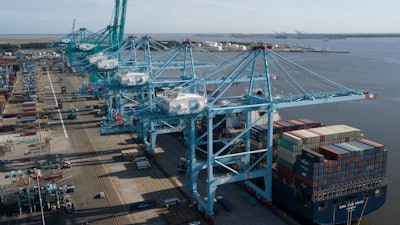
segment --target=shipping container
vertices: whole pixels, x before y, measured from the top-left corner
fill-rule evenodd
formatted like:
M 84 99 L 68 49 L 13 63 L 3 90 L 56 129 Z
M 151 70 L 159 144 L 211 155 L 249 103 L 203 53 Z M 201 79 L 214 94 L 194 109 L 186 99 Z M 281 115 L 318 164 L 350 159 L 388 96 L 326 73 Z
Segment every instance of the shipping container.
M 306 159 L 311 160 L 311 162 L 317 163 L 324 162 L 324 155 L 321 154 L 317 152 L 310 149 L 304 148 L 302 150 L 302 157 Z

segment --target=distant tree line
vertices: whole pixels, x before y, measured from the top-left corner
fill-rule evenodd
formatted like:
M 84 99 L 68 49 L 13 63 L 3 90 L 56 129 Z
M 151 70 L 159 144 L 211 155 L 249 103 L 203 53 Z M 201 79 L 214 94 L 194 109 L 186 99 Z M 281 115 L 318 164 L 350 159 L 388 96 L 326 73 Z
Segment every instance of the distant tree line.
M 16 45 L 12 45 L 8 43 L 9 44 L 0 44 L 0 52 L 15 52 L 18 48 L 19 50 L 19 46 Z
M 48 43 L 28 43 L 24 44 L 21 44 L 21 49 L 43 49 L 48 48 Z
M 26 43 L 18 45 L 14 44 L 6 43 L 8 44 L 0 44 L 0 52 L 13 52 L 17 51 L 21 49 L 44 49 L 49 47 L 48 43 Z

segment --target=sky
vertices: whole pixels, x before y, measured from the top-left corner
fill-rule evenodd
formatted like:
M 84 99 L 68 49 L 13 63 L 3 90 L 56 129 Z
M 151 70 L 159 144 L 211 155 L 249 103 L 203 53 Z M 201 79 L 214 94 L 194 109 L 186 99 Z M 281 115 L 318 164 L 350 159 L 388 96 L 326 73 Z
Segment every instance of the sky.
M 293 33 L 297 31 L 311 33 L 400 33 L 400 0 L 395 0 L 128 0 L 125 27 L 125 33 L 149 34 L 154 33 Z M 66 34 L 71 32 L 74 19 L 76 29 L 84 27 L 91 31 L 96 32 L 112 24 L 115 5 L 115 0 L 0 0 L 0 34 Z

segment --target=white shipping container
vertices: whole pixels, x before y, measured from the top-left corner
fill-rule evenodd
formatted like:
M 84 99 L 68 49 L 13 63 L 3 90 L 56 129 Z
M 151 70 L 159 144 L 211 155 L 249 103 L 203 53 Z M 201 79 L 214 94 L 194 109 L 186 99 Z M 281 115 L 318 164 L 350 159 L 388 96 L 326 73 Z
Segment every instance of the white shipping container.
M 282 134 L 282 138 L 294 144 L 298 145 L 302 145 L 303 143 L 302 139 L 299 137 L 289 133 L 285 132 Z

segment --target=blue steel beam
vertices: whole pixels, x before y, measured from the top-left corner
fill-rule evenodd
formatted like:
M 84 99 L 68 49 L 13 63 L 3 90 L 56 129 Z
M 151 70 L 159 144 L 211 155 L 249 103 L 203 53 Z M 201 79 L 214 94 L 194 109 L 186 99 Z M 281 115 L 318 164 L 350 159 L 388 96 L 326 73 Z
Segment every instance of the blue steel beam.
M 281 68 L 284 64 L 273 65 L 267 57 L 272 53 L 262 44 L 254 46 L 250 51 L 241 61 L 236 59 L 232 70 L 228 73 L 221 76 L 221 72 L 228 69 L 228 65 L 223 65 L 223 69 L 217 68 L 215 73 L 197 73 L 193 69 L 197 65 L 202 65 L 194 62 L 190 42 L 181 48 L 190 51 L 184 56 L 184 60 L 178 58 L 180 52 L 176 51 L 169 54 L 170 58 L 163 63 L 156 66 L 158 70 L 153 72 L 149 83 L 139 90 L 144 91 L 148 94 L 147 98 L 142 98 L 145 107 L 134 113 L 140 120 L 135 129 L 151 154 L 158 133 L 178 131 L 184 128 L 185 138 L 188 144 L 187 148 L 189 185 L 192 198 L 199 203 L 199 209 L 209 215 L 213 215 L 213 201 L 218 185 L 240 181 L 247 181 L 252 178 L 263 177 L 265 184 L 264 191 L 254 186 L 258 196 L 271 201 L 272 163 L 273 112 L 277 109 L 289 107 L 355 100 L 366 98 L 364 93 L 344 88 L 317 75 L 294 64 L 289 64 L 290 67 L 299 69 L 303 72 L 309 73 L 311 77 L 339 89 L 339 91 L 321 94 L 316 94 L 303 88 L 290 74 L 290 70 L 283 70 L 282 75 L 299 93 L 294 95 L 280 96 L 274 96 L 271 81 L 271 69 Z M 185 91 L 190 90 L 200 91 L 200 85 L 215 87 L 213 91 L 208 96 L 208 105 L 201 113 L 184 115 L 173 115 L 160 111 L 156 106 L 157 99 L 154 94 L 154 87 L 168 87 L 175 88 L 179 86 Z M 213 120 L 216 116 L 242 113 L 246 115 L 246 128 L 231 138 L 220 140 L 214 140 L 214 130 L 220 125 L 215 125 Z M 251 122 L 250 113 L 259 110 L 267 111 L 263 116 L 268 116 L 268 128 L 266 140 L 267 146 L 263 149 L 250 150 L 250 130 L 257 122 Z M 175 81 L 159 81 L 167 68 L 179 67 L 176 65 L 183 65 L 185 73 L 180 77 L 186 81 L 179 80 Z M 198 175 L 201 170 L 206 170 L 207 177 L 206 182 L 207 189 L 206 198 L 202 197 L 197 190 Z M 237 89 L 235 84 L 249 82 L 247 90 L 243 95 L 233 96 L 228 94 L 231 89 Z M 197 137 L 196 123 L 201 118 L 207 122 L 207 130 L 204 134 Z M 254 94 L 257 83 L 262 80 L 261 95 Z M 206 160 L 197 160 L 195 152 L 205 153 Z M 231 174 L 218 175 L 217 166 Z M 253 162 L 249 161 L 252 154 L 259 154 L 258 158 Z M 185 120 L 187 124 L 176 123 L 176 117 Z M 203 138 L 206 138 L 207 150 L 202 149 L 200 145 L 204 144 Z M 266 165 L 258 169 L 257 165 L 265 159 Z M 233 152 L 243 144 L 243 151 L 239 153 Z M 236 168 L 230 166 L 240 161 L 240 167 Z M 220 147 L 214 149 L 214 143 L 222 143 Z M 162 127 L 162 124 L 169 124 L 168 128 Z M 257 72 L 258 68 L 262 68 L 262 72 Z M 173 62 L 180 62 L 174 66 Z M 258 64 L 260 57 L 261 65 Z M 223 124 L 221 120 L 218 124 Z
M 306 93 L 295 96 L 281 97 L 273 97 L 272 88 L 270 81 L 269 66 L 267 58 L 268 50 L 262 46 L 256 46 L 251 52 L 244 57 L 243 61 L 239 62 L 225 78 L 214 90 L 209 96 L 209 102 L 207 107 L 202 115 L 207 123 L 206 137 L 204 134 L 198 139 L 192 137 L 186 139 L 189 145 L 188 149 L 189 163 L 188 173 L 190 174 L 190 185 L 192 198 L 199 204 L 199 209 L 211 217 L 214 214 L 213 209 L 213 201 L 218 185 L 239 181 L 245 181 L 257 192 L 257 196 L 272 201 L 271 195 L 272 175 L 273 116 L 273 112 L 277 109 L 291 107 L 338 102 L 362 99 L 366 97 L 364 93 L 348 89 L 320 77 L 313 73 L 311 75 L 315 78 L 343 90 L 334 93 L 316 94 L 300 89 Z M 214 144 L 222 141 L 214 140 L 214 130 L 217 126 L 213 124 L 213 118 L 219 115 L 226 115 L 236 113 L 246 113 L 246 128 L 233 138 L 225 139 L 223 146 L 214 149 Z M 268 117 L 268 125 L 266 141 L 267 145 L 265 149 L 250 150 L 250 138 L 249 131 L 257 122 L 251 123 L 249 113 L 257 110 L 265 110 Z M 250 83 L 247 92 L 244 96 L 226 97 L 227 90 L 232 87 L 236 80 L 243 78 L 243 72 L 251 71 L 248 79 Z M 199 171 L 205 169 L 207 174 L 206 182 L 207 190 L 205 199 L 197 192 L 197 180 Z M 252 94 L 254 78 L 256 78 L 256 74 L 264 76 L 265 83 L 262 90 L 265 95 L 260 96 Z M 202 140 L 203 136 L 207 138 L 207 148 L 206 155 L 207 159 L 204 161 L 197 161 L 193 151 L 205 152 L 198 145 L 205 144 Z M 260 177 L 264 178 L 265 189 L 263 190 L 251 184 L 248 179 Z M 227 150 L 236 142 L 245 143 L 244 151 L 239 153 L 233 153 Z M 263 57 L 263 63 L 264 73 L 255 73 L 256 59 L 261 56 Z M 246 164 L 240 169 L 236 169 L 229 166 L 235 159 L 239 159 Z M 229 171 L 230 174 L 216 175 L 216 168 L 217 166 Z M 253 154 L 261 154 L 255 162 L 250 163 L 249 158 Z M 267 161 L 264 168 L 255 168 L 263 160 Z M 219 102 L 225 100 L 226 102 L 222 104 Z M 194 136 L 192 133 L 188 135 Z

